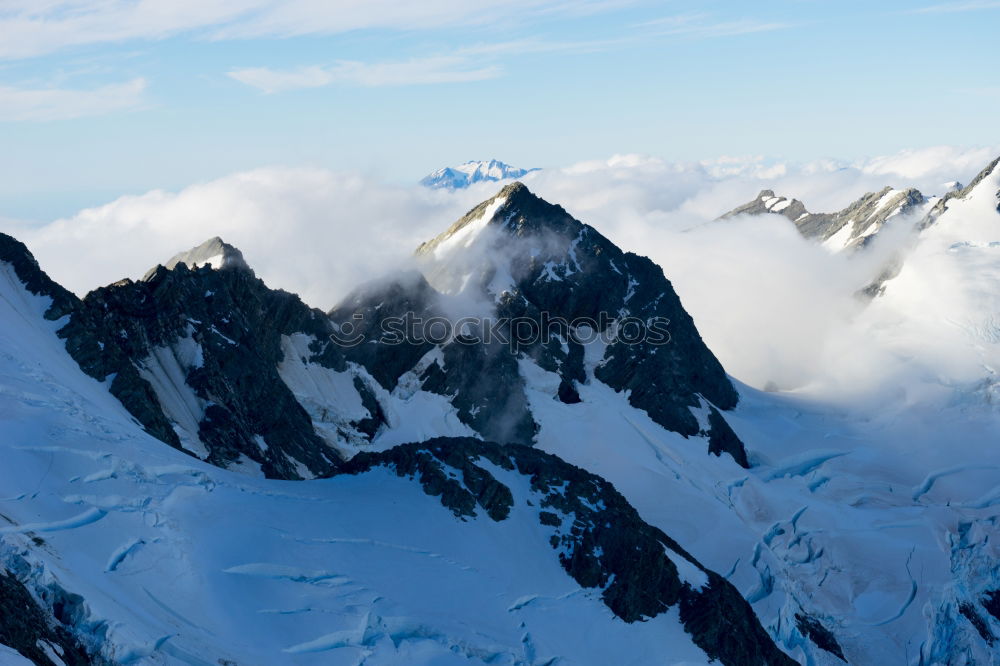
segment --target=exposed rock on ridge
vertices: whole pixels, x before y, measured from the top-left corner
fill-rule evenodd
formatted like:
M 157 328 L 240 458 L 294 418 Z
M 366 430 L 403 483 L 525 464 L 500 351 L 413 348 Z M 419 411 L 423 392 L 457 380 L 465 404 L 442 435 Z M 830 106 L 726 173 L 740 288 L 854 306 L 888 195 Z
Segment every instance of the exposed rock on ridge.
M 809 213 L 801 201 L 778 196 L 771 190 L 762 190 L 756 199 L 725 214 L 720 219 L 727 219 L 742 215 L 778 214 L 792 221 L 804 238 L 832 244 L 832 249 L 857 250 L 869 244 L 890 218 L 909 215 L 920 211 L 921 207 L 928 203 L 926 198 L 916 189 L 897 190 L 887 187 L 879 191 L 866 194 L 850 205 L 836 213 Z

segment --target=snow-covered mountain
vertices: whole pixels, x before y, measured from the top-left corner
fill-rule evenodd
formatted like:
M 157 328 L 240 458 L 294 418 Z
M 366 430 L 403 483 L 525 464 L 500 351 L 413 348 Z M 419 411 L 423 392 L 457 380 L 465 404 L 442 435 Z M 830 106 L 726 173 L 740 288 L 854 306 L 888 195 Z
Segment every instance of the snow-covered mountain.
M 320 481 L 293 484 L 220 469 L 150 436 L 109 389 L 115 382 L 87 376 L 68 353 L 57 332 L 73 327 L 77 308 L 115 309 L 115 325 L 135 321 L 102 344 L 119 346 L 124 357 L 138 348 L 124 342 L 140 338 L 163 351 L 157 369 L 175 369 L 169 382 L 183 383 L 182 369 L 224 373 L 225 356 L 212 351 L 218 332 L 184 319 L 172 340 L 155 292 L 186 300 L 190 281 L 207 277 L 273 316 L 259 282 L 245 268 L 157 269 L 149 282 L 124 284 L 78 303 L 48 279 L 20 243 L 0 236 L 0 371 L 0 412 L 4 424 L 0 540 L 0 588 L 22 611 L 0 616 L 0 644 L 41 664 L 171 663 L 508 663 L 639 663 L 650 660 L 669 663 L 792 664 L 763 629 L 746 600 L 721 576 L 706 569 L 662 530 L 645 522 L 611 484 L 536 447 L 487 443 L 477 438 L 439 438 L 355 455 Z M 316 397 L 333 398 L 340 386 L 315 383 Z M 146 406 L 167 405 L 155 388 L 142 396 Z M 233 401 L 242 397 L 239 375 L 230 378 Z M 229 420 L 228 431 L 238 440 L 245 423 Z M 258 422 L 254 405 L 243 404 L 248 425 Z M 285 312 L 308 312 L 285 296 Z M 131 361 L 142 377 L 154 362 Z M 284 348 L 283 361 L 308 349 Z M 267 344 L 244 335 L 236 345 Z M 71 343 L 83 332 L 61 333 Z
M 480 182 L 494 182 L 519 178 L 538 169 L 526 169 L 514 167 L 497 160 L 493 159 L 486 161 L 470 161 L 455 167 L 445 167 L 435 171 L 420 180 L 420 184 L 430 188 L 461 189 Z
M 386 317 L 414 307 L 430 315 L 447 312 L 496 318 L 504 335 L 488 343 L 471 344 L 459 334 L 437 345 L 426 343 L 412 348 L 412 355 L 401 364 L 395 347 L 388 359 L 376 345 L 364 344 L 345 350 L 346 356 L 363 366 L 391 391 L 405 372 L 416 373 L 423 389 L 449 396 L 459 418 L 485 437 L 531 444 L 539 426 L 524 395 L 527 377 L 539 371 L 555 373 L 560 381 L 551 397 L 567 404 L 577 404 L 579 387 L 593 379 L 621 393 L 621 401 L 643 410 L 663 428 L 691 437 L 708 437 L 708 448 L 717 454 L 727 451 L 745 465 L 745 452 L 719 412 L 734 407 L 738 398 L 722 367 L 705 345 L 662 271 L 647 259 L 620 250 L 595 230 L 571 217 L 564 209 L 537 198 L 522 183 L 513 183 L 472 210 L 442 234 L 418 248 L 417 255 L 423 274 L 396 284 L 390 299 L 383 284 L 362 288 L 330 313 L 335 322 L 346 322 L 365 312 L 365 325 L 379 331 Z M 645 323 L 659 319 L 668 327 L 669 344 L 627 340 L 618 328 L 627 320 Z M 517 325 L 533 331 L 544 330 L 550 322 L 551 339 L 521 342 L 513 355 L 510 340 L 517 341 Z M 465 336 L 484 333 L 473 326 Z
M 578 402 L 578 385 L 589 381 L 588 365 L 595 379 L 623 393 L 616 399 L 644 410 L 662 427 L 689 436 L 708 437 L 706 447 L 716 454 L 727 452 L 746 466 L 746 453 L 719 411 L 733 408 L 738 397 L 719 363 L 707 349 L 662 272 L 648 260 L 619 250 L 599 233 L 534 195 L 518 182 L 476 208 L 440 236 L 417 250 L 424 274 L 406 274 L 361 287 L 327 315 L 308 307 L 292 294 L 269 289 L 243 261 L 239 251 L 216 239 L 179 256 L 204 263 L 193 270 L 175 257 L 137 282 L 124 280 L 92 292 L 76 305 L 68 323 L 60 330 L 69 351 L 87 373 L 104 382 L 151 435 L 215 464 L 262 471 L 267 477 L 297 479 L 328 475 L 356 452 L 434 436 L 478 436 L 497 441 L 531 444 L 539 427 L 525 396 L 524 363 L 560 374 L 557 398 Z M 541 315 L 566 322 L 549 341 L 527 341 L 515 353 L 500 339 L 473 344 L 454 335 L 440 341 L 412 340 L 402 344 L 380 344 L 377 334 L 386 329 L 386 319 L 410 312 L 425 317 L 484 315 L 542 327 Z M 670 345 L 633 344 L 617 340 L 614 328 L 628 317 L 637 322 L 663 320 Z M 342 347 L 329 339 L 344 323 L 369 336 L 363 345 Z M 595 341 L 590 359 L 572 322 L 584 322 Z M 465 284 L 464 293 L 448 291 L 448 280 Z M 499 322 L 503 338 L 512 338 L 511 325 Z
M 1000 366 L 1000 256 L 1000 163 L 994 161 L 968 187 L 924 202 L 907 190 L 877 193 L 799 230 L 820 243 L 848 230 L 862 240 L 905 221 L 910 240 L 898 247 L 897 268 L 862 305 L 872 344 L 886 342 L 910 371 L 890 409 L 854 410 L 799 393 L 760 393 L 727 377 L 659 266 L 617 247 L 594 229 L 517 183 L 508 185 L 416 250 L 416 270 L 361 285 L 327 314 L 307 307 L 295 295 L 271 289 L 243 261 L 213 260 L 239 251 L 215 239 L 183 260 L 77 298 L 49 279 L 21 243 L 0 235 L 0 571 L 0 592 L 28 612 L 0 614 L 0 643 L 39 663 L 148 663 L 394 663 L 941 664 L 990 664 L 1000 659 L 1000 552 L 997 540 L 996 367 Z M 446 332 L 397 337 L 408 317 L 456 325 Z M 667 340 L 633 336 L 631 327 L 666 321 Z M 743 213 L 792 209 L 768 194 Z M 870 250 L 864 240 L 842 255 L 847 259 Z M 531 332 L 557 318 L 548 340 Z

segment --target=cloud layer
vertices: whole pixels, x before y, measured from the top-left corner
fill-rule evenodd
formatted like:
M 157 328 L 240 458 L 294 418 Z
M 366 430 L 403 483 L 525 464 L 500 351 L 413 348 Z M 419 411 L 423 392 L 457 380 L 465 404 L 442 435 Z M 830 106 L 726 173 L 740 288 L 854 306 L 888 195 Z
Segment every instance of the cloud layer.
M 752 385 L 855 395 L 864 389 L 882 390 L 899 367 L 897 349 L 875 333 L 887 323 L 864 310 L 852 294 L 871 279 L 901 239 L 889 238 L 865 258 L 837 257 L 802 239 L 784 218 L 759 218 L 714 222 L 715 217 L 769 189 L 799 198 L 814 212 L 837 210 L 863 194 L 886 186 L 919 186 L 927 195 L 943 192 L 948 181 L 971 179 L 1000 149 L 931 148 L 847 164 L 830 160 L 794 165 L 755 158 L 726 158 L 698 163 L 673 163 L 650 157 L 629 155 L 532 173 L 523 179 L 535 193 L 564 207 L 626 249 L 650 256 L 664 268 L 707 342 L 733 376 Z M 457 192 L 385 184 L 361 175 L 314 169 L 269 169 L 241 173 L 174 192 L 157 191 L 126 197 L 34 229 L 15 229 L 52 276 L 79 293 L 126 276 L 137 278 L 155 264 L 216 234 L 241 248 L 255 271 L 271 285 L 300 293 L 309 304 L 328 309 L 361 282 L 408 265 L 414 247 L 437 234 L 479 201 L 494 194 L 498 185 L 485 183 Z

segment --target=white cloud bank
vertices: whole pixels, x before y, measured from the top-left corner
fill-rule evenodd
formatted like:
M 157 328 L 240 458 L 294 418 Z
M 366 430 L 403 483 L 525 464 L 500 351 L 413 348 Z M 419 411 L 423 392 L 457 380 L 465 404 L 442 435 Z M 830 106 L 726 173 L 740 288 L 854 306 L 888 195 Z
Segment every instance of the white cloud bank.
M 929 195 L 944 192 L 944 182 L 970 180 L 1000 149 L 969 149 L 937 148 L 907 152 L 851 164 L 827 161 L 796 165 L 756 159 L 725 158 L 701 163 L 673 163 L 642 156 L 622 156 L 529 174 L 524 180 L 539 196 L 560 204 L 625 248 L 651 257 L 664 268 L 708 343 L 734 377 L 760 388 L 772 382 L 783 388 L 810 387 L 827 395 L 855 396 L 868 391 L 891 395 L 904 373 L 946 377 L 957 361 L 964 369 L 977 364 L 972 345 L 935 347 L 920 365 L 904 359 L 917 352 L 899 343 L 899 334 L 929 329 L 898 327 L 900 310 L 866 310 L 852 294 L 872 277 L 892 247 L 883 247 L 867 258 L 837 257 L 802 239 L 784 218 L 756 218 L 713 223 L 714 218 L 766 189 L 802 199 L 811 211 L 835 211 L 863 194 L 886 186 L 916 186 Z M 240 248 L 259 275 L 272 286 L 300 293 L 309 304 L 328 309 L 357 284 L 408 264 L 411 251 L 498 189 L 488 182 L 460 192 L 389 186 L 358 175 L 319 170 L 271 168 L 238 174 L 171 193 L 162 191 L 127 197 L 32 230 L 15 229 L 53 278 L 80 293 L 126 276 L 137 278 L 155 264 L 216 234 Z
M 26 241 L 55 280 L 80 293 L 125 277 L 140 278 L 149 268 L 215 235 L 240 248 L 257 273 L 273 286 L 298 292 L 312 305 L 329 308 L 358 282 L 374 277 L 407 260 L 416 245 L 437 233 L 437 228 L 472 204 L 472 200 L 418 188 L 390 187 L 357 175 L 314 169 L 269 168 L 246 172 L 191 186 L 175 193 L 158 190 L 141 195 L 123 197 L 106 205 L 86 210 L 28 232 L 22 228 L 11 231 Z

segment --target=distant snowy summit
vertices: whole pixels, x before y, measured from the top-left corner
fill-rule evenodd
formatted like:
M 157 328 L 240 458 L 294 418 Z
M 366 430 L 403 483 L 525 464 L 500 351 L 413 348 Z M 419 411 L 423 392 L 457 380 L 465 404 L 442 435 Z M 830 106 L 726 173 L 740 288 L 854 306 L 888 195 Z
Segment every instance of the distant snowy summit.
M 462 189 L 479 182 L 493 182 L 519 178 L 528 173 L 539 170 L 535 168 L 531 169 L 516 168 L 495 159 L 487 161 L 470 161 L 456 167 L 446 167 L 433 172 L 420 181 L 421 185 L 435 189 Z

